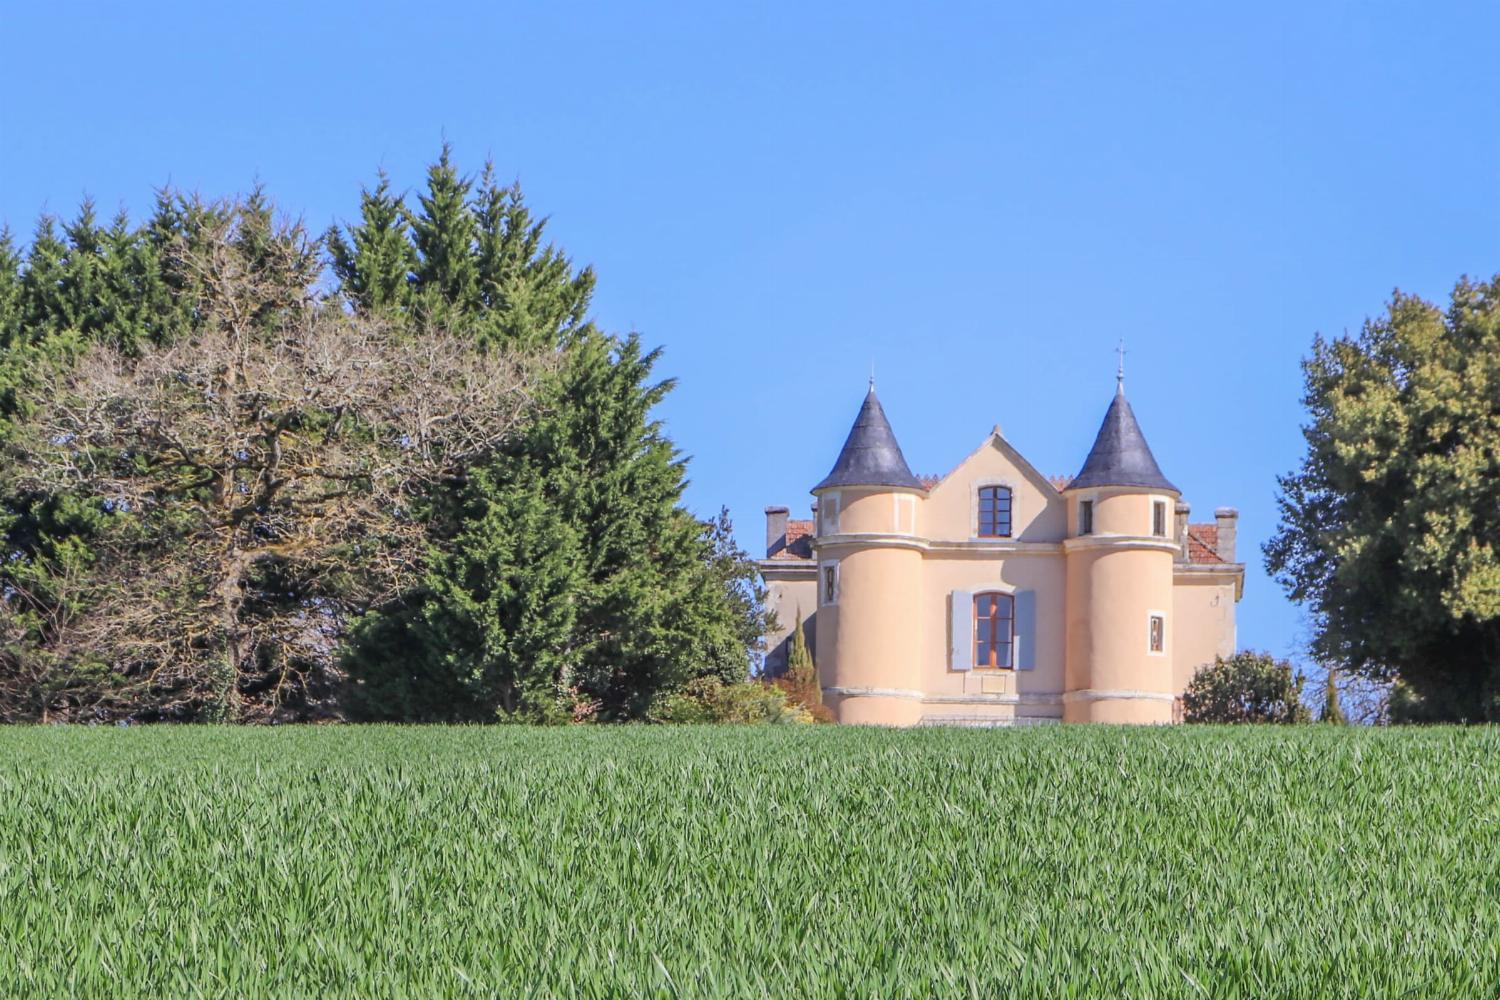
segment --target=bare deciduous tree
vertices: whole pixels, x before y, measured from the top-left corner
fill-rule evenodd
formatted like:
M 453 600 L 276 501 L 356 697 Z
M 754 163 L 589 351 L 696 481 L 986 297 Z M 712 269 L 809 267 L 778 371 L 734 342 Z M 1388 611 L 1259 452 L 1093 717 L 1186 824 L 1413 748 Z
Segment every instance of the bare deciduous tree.
M 332 693 L 338 644 L 348 617 L 395 595 L 411 583 L 427 542 L 417 511 L 427 492 L 506 440 L 525 415 L 544 359 L 482 349 L 459 331 L 420 329 L 349 315 L 313 296 L 314 250 L 296 226 L 273 226 L 241 207 L 228 207 L 218 230 L 181 253 L 202 287 L 193 335 L 134 356 L 97 344 L 66 370 L 39 373 L 35 409 L 14 437 L 7 471 L 25 490 L 87 497 L 110 515 L 85 564 L 51 578 L 69 592 L 36 600 L 21 587 L 0 597 L 0 631 L 15 630 L 18 615 L 44 616 L 45 649 L 37 653 L 66 677 L 90 667 L 109 673 L 115 684 L 156 690 L 160 717 L 224 716 L 252 721 L 316 712 L 320 699 Z M 39 714 L 89 709 L 88 686 L 62 681 L 38 688 L 58 694 Z

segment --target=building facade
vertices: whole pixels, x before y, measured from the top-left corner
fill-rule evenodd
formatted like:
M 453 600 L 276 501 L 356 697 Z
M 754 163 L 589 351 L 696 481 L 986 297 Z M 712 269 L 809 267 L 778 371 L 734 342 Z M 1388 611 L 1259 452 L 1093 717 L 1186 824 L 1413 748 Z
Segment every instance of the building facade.
M 1237 512 L 1219 507 L 1213 523 L 1189 523 L 1190 507 L 1156 464 L 1124 393 L 1122 379 L 1090 453 L 1076 477 L 1054 480 L 1042 475 L 995 429 L 977 449 L 941 479 L 918 479 L 908 466 L 872 385 L 830 474 L 814 488 L 813 519 L 792 520 L 787 507 L 767 507 L 767 557 L 759 563 L 779 625 L 768 644 L 767 672 L 783 670 L 791 628 L 801 619 L 829 706 L 840 722 L 888 725 L 1005 725 L 1044 722 L 1169 723 L 1180 717 L 1180 695 L 1197 668 L 1235 650 L 1235 605 L 1242 595 L 1244 572 L 1235 555 Z

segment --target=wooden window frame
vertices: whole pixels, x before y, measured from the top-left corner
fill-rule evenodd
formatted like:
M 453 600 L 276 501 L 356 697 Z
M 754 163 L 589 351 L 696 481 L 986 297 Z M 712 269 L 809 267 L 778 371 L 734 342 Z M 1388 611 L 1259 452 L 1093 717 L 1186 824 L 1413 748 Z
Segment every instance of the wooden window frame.
M 1152 536 L 1163 538 L 1167 537 L 1168 531 L 1167 505 L 1165 500 L 1155 499 L 1152 503 Z
M 1149 611 L 1148 619 L 1147 651 L 1149 655 L 1165 655 L 1166 637 L 1166 616 L 1164 612 L 1156 611 Z
M 1013 538 L 1014 518 L 1014 491 L 1008 486 L 1001 484 L 982 485 L 977 489 L 976 500 L 977 522 L 977 538 Z M 992 522 L 988 527 L 995 529 L 1001 528 L 999 520 L 999 505 L 1003 495 L 1005 513 L 1004 530 L 987 530 L 985 518 L 985 505 L 987 494 L 993 495 L 991 512 Z
M 998 592 L 985 592 L 973 595 L 973 668 L 979 670 L 1015 670 L 1015 598 L 1013 594 Z M 1002 622 L 1005 626 L 1007 637 L 1003 644 L 994 641 L 997 629 Z M 982 658 L 980 654 L 981 643 L 988 645 L 988 654 Z M 981 613 L 981 602 L 989 602 L 988 613 Z M 1003 646 L 1007 651 L 1002 664 L 998 651 Z M 988 633 L 988 639 L 980 638 Z

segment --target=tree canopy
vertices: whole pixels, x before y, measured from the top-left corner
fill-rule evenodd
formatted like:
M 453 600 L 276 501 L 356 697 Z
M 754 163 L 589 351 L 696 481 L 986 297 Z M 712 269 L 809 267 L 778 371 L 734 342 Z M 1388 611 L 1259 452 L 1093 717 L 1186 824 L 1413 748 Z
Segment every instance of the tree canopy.
M 726 516 L 700 521 L 682 505 L 686 463 L 652 413 L 673 383 L 652 377 L 660 354 L 597 328 L 587 316 L 595 277 L 548 243 L 517 185 L 498 184 L 492 167 L 463 176 L 446 147 L 413 198 L 382 176 L 362 194 L 359 219 L 315 239 L 277 217 L 263 192 L 220 204 L 163 191 L 146 223 L 98 222 L 89 203 L 69 225 L 45 217 L 25 250 L 0 232 L 0 441 L 9 463 L 0 483 L 0 522 L 9 555 L 0 565 L 0 718 L 222 718 L 564 719 L 646 717 L 652 703 L 695 678 L 743 680 L 766 619 L 751 563 L 734 544 Z
M 1320 659 L 1361 677 L 1402 681 L 1411 696 L 1425 703 L 1425 718 L 1500 720 L 1500 303 L 1499 278 L 1487 282 L 1459 281 L 1446 308 L 1397 291 L 1383 316 L 1368 321 L 1357 335 L 1317 341 L 1304 364 L 1307 450 L 1299 469 L 1280 479 L 1281 528 L 1265 549 L 1268 568 L 1315 620 L 1314 652 Z

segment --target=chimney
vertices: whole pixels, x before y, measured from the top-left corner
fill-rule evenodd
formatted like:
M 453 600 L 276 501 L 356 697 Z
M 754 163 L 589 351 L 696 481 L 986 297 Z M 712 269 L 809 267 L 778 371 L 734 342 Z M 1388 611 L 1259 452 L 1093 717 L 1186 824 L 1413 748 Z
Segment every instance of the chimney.
M 1178 500 L 1175 505 L 1174 537 L 1178 548 L 1176 561 L 1185 563 L 1188 559 L 1187 534 L 1190 510 L 1190 504 L 1182 500 Z
M 1217 523 L 1217 552 L 1220 558 L 1227 562 L 1233 563 L 1237 561 L 1235 554 L 1238 512 L 1234 507 L 1220 507 L 1215 510 L 1215 519 Z
M 768 558 L 785 547 L 789 508 L 785 506 L 767 506 L 765 510 L 766 520 L 766 542 Z

